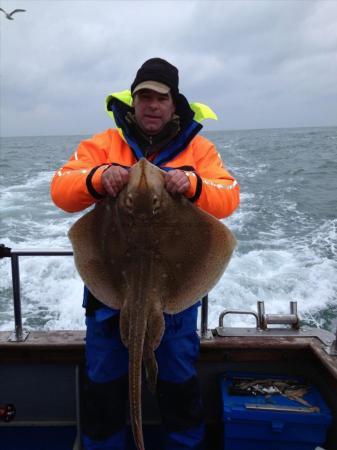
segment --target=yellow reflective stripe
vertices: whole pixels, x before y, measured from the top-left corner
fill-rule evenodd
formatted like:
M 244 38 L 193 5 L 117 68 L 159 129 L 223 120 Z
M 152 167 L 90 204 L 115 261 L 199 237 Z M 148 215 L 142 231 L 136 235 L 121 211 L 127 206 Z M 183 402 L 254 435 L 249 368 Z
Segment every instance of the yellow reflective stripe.
M 66 170 L 62 170 L 62 169 L 57 171 L 57 175 L 60 177 L 66 175 L 70 175 L 75 173 L 79 173 L 86 174 L 90 171 L 88 169 L 84 169 Z
M 213 181 L 202 178 L 203 183 L 206 185 L 208 185 L 219 189 L 230 190 L 231 190 L 236 187 L 238 183 L 237 182 L 236 180 L 233 180 L 232 184 L 228 185 L 220 184 L 221 183 L 216 183 Z
M 196 103 L 191 103 L 190 106 L 194 113 L 194 119 L 198 122 L 200 122 L 205 119 L 209 119 L 218 120 L 217 116 L 213 110 L 209 107 L 206 105 L 201 103 L 195 102 Z

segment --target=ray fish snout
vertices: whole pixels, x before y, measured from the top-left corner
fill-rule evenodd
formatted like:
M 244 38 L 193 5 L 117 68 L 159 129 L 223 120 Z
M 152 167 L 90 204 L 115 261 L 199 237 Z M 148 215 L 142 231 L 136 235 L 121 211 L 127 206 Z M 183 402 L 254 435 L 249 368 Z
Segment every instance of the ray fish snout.
M 139 192 L 137 193 L 129 192 L 126 196 L 124 202 L 124 206 L 126 210 L 129 214 L 137 214 L 137 216 L 141 216 L 142 218 L 149 217 L 157 215 L 160 211 L 161 207 L 161 197 L 156 193 L 151 193 L 148 191 L 144 193 Z

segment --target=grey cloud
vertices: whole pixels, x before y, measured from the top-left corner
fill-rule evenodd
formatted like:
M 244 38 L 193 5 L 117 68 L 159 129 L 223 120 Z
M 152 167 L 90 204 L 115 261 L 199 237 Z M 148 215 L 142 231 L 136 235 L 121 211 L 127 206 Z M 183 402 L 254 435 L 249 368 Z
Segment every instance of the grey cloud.
M 110 92 L 128 88 L 139 65 L 149 57 L 162 55 L 180 68 L 181 89 L 191 101 L 202 101 L 214 107 L 220 118 L 218 123 L 210 124 L 209 128 L 245 128 L 302 125 L 334 125 L 337 117 L 337 93 L 335 77 L 337 70 L 337 6 L 335 2 L 271 1 L 125 2 L 96 1 L 68 2 L 55 1 L 41 2 L 28 1 L 15 1 L 15 7 L 24 7 L 28 11 L 12 23 L 2 22 L 3 32 L 1 64 L 2 130 L 4 134 L 37 134 L 90 133 L 111 125 L 104 111 L 104 98 Z M 11 3 L 3 1 L 0 5 L 6 9 Z

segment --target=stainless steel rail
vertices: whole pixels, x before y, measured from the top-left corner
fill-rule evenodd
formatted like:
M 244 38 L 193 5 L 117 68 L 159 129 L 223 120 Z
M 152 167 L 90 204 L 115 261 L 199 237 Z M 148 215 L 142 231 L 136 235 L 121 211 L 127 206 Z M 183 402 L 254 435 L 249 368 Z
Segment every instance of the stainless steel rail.
M 22 324 L 21 299 L 20 284 L 19 256 L 73 256 L 73 250 L 59 249 L 52 250 L 34 249 L 12 249 L 1 244 L 0 245 L 0 259 L 6 257 L 11 258 L 12 280 L 13 293 L 14 311 L 15 329 L 9 338 L 10 341 L 15 342 L 21 342 L 25 340 L 29 333 L 23 329 Z M 208 329 L 208 296 L 206 295 L 202 300 L 201 317 L 201 338 L 210 338 L 211 333 Z
M 260 326 L 259 325 L 259 318 L 257 313 L 253 311 L 239 310 L 226 310 L 222 312 L 219 317 L 219 327 L 223 328 L 223 324 L 224 318 L 226 315 L 230 315 L 234 314 L 239 315 L 251 315 L 255 318 L 256 322 L 256 326 L 257 330 Z
M 290 314 L 266 314 L 265 311 L 264 301 L 257 301 L 257 308 L 258 312 L 253 311 L 249 310 L 225 310 L 220 314 L 219 319 L 219 325 L 216 330 L 219 336 L 226 336 L 229 332 L 229 328 L 226 329 L 223 324 L 225 316 L 233 314 L 242 315 L 251 315 L 255 317 L 256 323 L 256 331 L 258 332 L 270 330 L 268 327 L 269 324 L 278 325 L 290 325 L 291 329 L 295 331 L 299 330 L 300 326 L 300 321 L 297 312 L 297 302 L 293 301 L 290 302 Z M 250 334 L 252 334 L 252 328 L 249 329 Z
M 22 324 L 21 299 L 20 284 L 19 256 L 72 256 L 73 252 L 70 250 L 61 249 L 57 250 L 25 249 L 17 249 L 17 250 L 6 247 L 2 244 L 0 246 L 0 258 L 8 257 L 11 258 L 12 285 L 13 291 L 14 312 L 15 328 L 14 333 L 10 334 L 9 340 L 13 342 L 21 342 L 25 340 L 29 333 L 23 329 Z

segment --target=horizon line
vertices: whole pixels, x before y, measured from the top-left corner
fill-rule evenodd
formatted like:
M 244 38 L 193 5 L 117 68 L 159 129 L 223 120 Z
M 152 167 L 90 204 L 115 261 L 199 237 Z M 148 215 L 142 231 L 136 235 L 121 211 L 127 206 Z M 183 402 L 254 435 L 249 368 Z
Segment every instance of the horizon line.
M 256 131 L 271 130 L 294 129 L 320 128 L 337 128 L 337 125 L 320 125 L 315 126 L 309 125 L 311 126 L 289 126 L 283 127 L 249 128 L 228 128 L 216 130 L 200 130 L 207 133 L 220 132 L 243 131 Z M 0 135 L 0 138 L 11 138 L 46 137 L 62 137 L 89 136 L 100 133 L 100 131 L 96 132 L 86 133 L 57 134 L 53 134 L 19 135 Z

